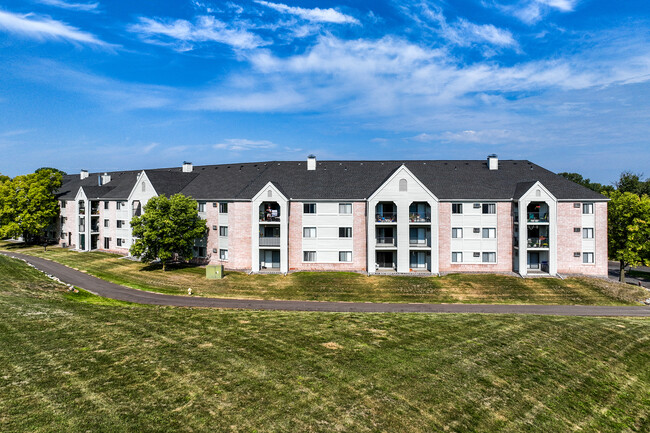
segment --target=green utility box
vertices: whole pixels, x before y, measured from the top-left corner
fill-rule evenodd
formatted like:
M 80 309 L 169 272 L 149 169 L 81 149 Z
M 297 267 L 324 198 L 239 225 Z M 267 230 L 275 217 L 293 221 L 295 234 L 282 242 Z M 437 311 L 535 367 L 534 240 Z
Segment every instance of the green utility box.
M 206 278 L 209 279 L 222 279 L 224 276 L 224 269 L 223 265 L 207 265 L 206 268 Z

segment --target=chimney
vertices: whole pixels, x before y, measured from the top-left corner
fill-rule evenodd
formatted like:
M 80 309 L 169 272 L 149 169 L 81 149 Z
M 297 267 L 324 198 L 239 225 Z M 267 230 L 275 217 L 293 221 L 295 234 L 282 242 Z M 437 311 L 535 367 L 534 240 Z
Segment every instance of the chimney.
M 89 175 L 87 170 L 83 169 L 80 172 L 80 178 L 81 180 L 86 179 Z
M 487 156 L 487 163 L 489 170 L 498 170 L 498 158 L 496 154 L 492 154 Z
M 307 159 L 307 170 L 311 171 L 316 170 L 316 156 L 312 154 L 310 154 Z
M 111 181 L 111 175 L 107 173 L 105 173 L 100 176 L 99 177 L 99 185 L 106 185 L 107 183 Z
M 182 172 L 186 172 L 188 173 L 193 171 L 193 166 L 191 162 L 184 161 L 182 167 Z

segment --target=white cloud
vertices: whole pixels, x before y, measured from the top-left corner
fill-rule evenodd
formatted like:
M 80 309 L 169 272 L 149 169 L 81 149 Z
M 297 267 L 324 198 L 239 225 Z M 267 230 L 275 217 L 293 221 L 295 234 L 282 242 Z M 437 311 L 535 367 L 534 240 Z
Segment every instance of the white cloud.
M 59 21 L 53 20 L 46 17 L 37 17 L 33 14 L 20 15 L 0 10 L 0 30 L 4 30 L 11 33 L 21 35 L 35 39 L 44 40 L 48 39 L 53 40 L 65 40 L 71 42 L 101 46 L 111 46 L 100 40 L 95 36 Z
M 59 8 L 77 11 L 90 12 L 97 12 L 99 7 L 99 2 L 89 3 L 76 3 L 70 2 L 63 0 L 37 0 L 39 3 Z
M 467 47 L 476 44 L 485 44 L 500 47 L 508 47 L 518 49 L 518 44 L 509 30 L 499 28 L 491 24 L 477 24 L 469 21 L 462 17 L 451 23 L 447 21 L 442 10 L 439 6 L 424 1 L 414 5 L 406 4 L 400 4 L 400 9 L 409 17 L 422 28 L 439 36 L 451 43 L 458 46 Z
M 288 6 L 280 3 L 273 3 L 261 0 L 254 1 L 259 4 L 270 8 L 282 13 L 290 14 L 312 22 L 343 24 L 360 24 L 360 22 L 355 18 L 349 15 L 344 14 L 332 8 L 325 9 L 317 8 L 310 9 L 306 8 Z
M 272 148 L 276 146 L 273 142 L 265 140 L 234 139 L 225 139 L 224 142 L 214 145 L 213 147 L 218 150 L 239 151 L 259 150 Z
M 503 4 L 495 0 L 489 2 L 484 0 L 483 5 L 487 7 L 494 7 L 505 13 L 516 17 L 527 24 L 535 24 L 552 11 L 559 11 L 565 13 L 573 11 L 579 0 L 521 0 L 514 4 Z
M 412 137 L 412 140 L 422 142 L 430 142 L 435 141 L 442 142 L 491 144 L 518 141 L 523 141 L 521 137 L 509 130 L 501 129 L 487 129 L 485 130 L 466 130 L 454 132 L 450 131 L 446 131 L 434 134 L 422 133 Z
M 238 49 L 250 49 L 269 44 L 257 35 L 244 28 L 232 28 L 227 24 L 211 16 L 198 16 L 194 24 L 184 19 L 172 20 L 165 20 L 157 18 L 140 17 L 138 23 L 129 26 L 129 31 L 142 35 L 148 42 L 163 43 L 167 40 L 172 40 L 176 50 L 181 51 L 186 51 L 194 48 L 194 43 L 205 42 L 214 42 L 226 44 Z

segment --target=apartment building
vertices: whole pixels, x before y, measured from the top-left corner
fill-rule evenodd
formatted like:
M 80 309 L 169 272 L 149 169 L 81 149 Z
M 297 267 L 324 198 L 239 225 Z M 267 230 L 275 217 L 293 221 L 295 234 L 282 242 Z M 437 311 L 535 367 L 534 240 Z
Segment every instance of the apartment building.
M 141 213 L 150 197 L 180 193 L 197 199 L 199 215 L 206 220 L 208 230 L 205 237 L 196 241 L 195 254 L 206 263 L 223 263 L 227 269 L 261 272 L 286 272 L 308 270 L 390 273 L 515 272 L 523 276 L 569 274 L 607 276 L 607 198 L 525 160 L 501 160 L 493 154 L 484 161 L 318 161 L 312 155 L 305 161 L 278 161 L 200 166 L 184 163 L 181 167 L 148 170 L 66 175 L 58 197 L 61 205 L 60 245 L 82 251 L 98 250 L 126 254 L 133 242 L 129 221 Z

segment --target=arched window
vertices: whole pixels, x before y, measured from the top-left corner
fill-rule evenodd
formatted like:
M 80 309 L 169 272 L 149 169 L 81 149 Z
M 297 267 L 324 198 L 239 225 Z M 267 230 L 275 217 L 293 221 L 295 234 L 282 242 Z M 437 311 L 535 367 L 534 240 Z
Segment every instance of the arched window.
M 405 179 L 400 179 L 399 182 L 399 191 L 402 192 L 406 192 L 407 190 L 407 180 Z
M 144 181 L 142 183 L 142 192 L 145 192 L 146 190 L 146 185 Z
M 273 195 L 272 189 L 271 191 L 270 188 L 267 192 L 267 196 L 270 197 L 274 196 Z

